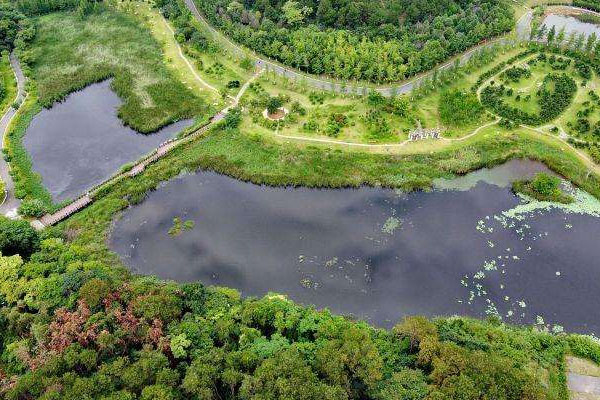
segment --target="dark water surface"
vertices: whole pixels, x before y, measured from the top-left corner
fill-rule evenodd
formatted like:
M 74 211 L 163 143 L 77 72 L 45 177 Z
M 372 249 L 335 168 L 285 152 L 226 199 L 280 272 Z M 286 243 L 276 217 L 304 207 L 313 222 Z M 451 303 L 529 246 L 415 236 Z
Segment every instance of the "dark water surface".
M 568 214 L 559 209 L 536 211 L 524 219 L 506 217 L 502 213 L 522 203 L 506 186 L 510 180 L 545 169 L 540 164 L 524 161 L 514 161 L 495 169 L 482 171 L 439 185 L 454 189 L 409 194 L 374 188 L 323 190 L 261 187 L 212 173 L 185 175 L 167 183 L 149 195 L 144 202 L 125 211 L 117 220 L 109 244 L 135 272 L 181 281 L 195 281 L 237 288 L 245 295 L 261 296 L 270 291 L 282 293 L 299 302 L 366 319 L 378 325 L 389 326 L 406 314 L 444 315 L 457 314 L 484 316 L 489 313 L 498 314 L 508 321 L 522 323 L 542 322 L 550 327 L 555 324 L 580 332 L 600 332 L 600 245 L 600 220 L 590 215 Z M 196 223 L 193 228 L 172 231 L 175 217 Z
M 122 165 L 135 160 L 155 148 L 161 143 L 171 138 L 182 129 L 192 124 L 192 120 L 181 121 L 168 126 L 157 132 L 149 135 L 140 134 L 128 127 L 124 126 L 117 116 L 117 109 L 123 103 L 111 89 L 109 80 L 89 86 L 69 96 L 64 102 L 56 104 L 50 109 L 44 109 L 33 118 L 24 138 L 24 145 L 31 157 L 34 170 L 41 175 L 45 186 L 57 202 L 77 197 L 119 170 Z

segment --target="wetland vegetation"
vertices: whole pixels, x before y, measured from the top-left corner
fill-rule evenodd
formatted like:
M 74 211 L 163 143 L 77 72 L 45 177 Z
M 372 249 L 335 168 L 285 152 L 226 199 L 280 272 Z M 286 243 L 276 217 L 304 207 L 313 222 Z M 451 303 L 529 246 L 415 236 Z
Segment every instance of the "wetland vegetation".
M 183 1 L 0 0 L 0 30 L 8 28 L 3 47 L 16 52 L 28 77 L 28 95 L 8 129 L 6 154 L 23 215 L 38 217 L 57 208 L 34 163 L 24 144 L 38 114 L 59 110 L 74 92 L 111 77 L 111 88 L 122 102 L 116 113 L 124 125 L 150 136 L 169 123 L 195 117 L 195 127 L 211 122 L 201 135 L 190 136 L 138 171 L 136 162 L 114 167 L 124 177 L 100 186 L 93 194 L 92 203 L 55 226 L 36 232 L 24 221 L 0 220 L 0 398 L 25 399 L 370 399 L 569 399 L 565 356 L 578 356 L 600 364 L 599 339 L 575 333 L 598 333 L 594 311 L 596 270 L 590 258 L 599 214 L 600 182 L 596 135 L 600 58 L 596 38 L 563 35 L 556 29 L 533 27 L 534 44 L 501 41 L 420 80 L 408 94 L 367 91 L 361 95 L 327 92 L 259 68 L 251 51 L 234 52 L 202 21 L 192 15 Z M 236 41 L 302 71 L 376 83 L 396 81 L 428 69 L 475 44 L 509 31 L 524 8 L 505 1 L 327 1 L 205 1 L 195 2 L 213 24 Z M 418 282 L 404 291 L 391 287 L 378 302 L 373 280 L 390 284 L 402 265 L 389 255 L 406 245 L 402 257 L 416 254 L 410 242 L 438 260 L 422 282 L 437 283 L 440 288 L 409 295 L 422 286 Z M 559 192 L 555 175 L 529 176 L 513 188 L 528 195 L 519 201 L 508 184 L 475 183 L 469 171 L 505 166 L 537 160 L 563 179 L 565 193 Z M 132 260 L 150 263 L 149 273 L 201 273 L 203 282 L 173 282 L 131 272 Z M 310 219 L 322 212 L 353 229 L 330 225 L 324 238 L 298 233 L 327 220 Z M 462 175 L 469 192 L 405 193 L 434 187 Z M 287 280 L 289 287 L 273 286 L 287 270 L 279 251 L 306 275 Z M 106 242 L 129 230 L 134 233 L 118 245 L 130 248 L 131 259 L 119 257 Z M 362 320 L 357 297 L 369 295 L 380 319 Z M 352 257 L 331 252 L 335 246 L 365 251 L 355 256 L 369 267 L 351 271 Z M 426 271 L 416 260 L 404 263 L 403 283 Z M 438 301 L 456 308 L 418 307 L 418 299 L 443 295 Z M 575 285 L 592 300 L 581 306 L 563 286 Z M 439 129 L 438 139 L 409 140 L 418 130 Z M 265 267 L 265 276 L 247 278 L 233 272 L 257 269 Z M 544 307 L 543 292 L 556 294 L 554 310 Z M 157 234 L 161 244 L 133 256 Z M 465 260 L 462 266 L 448 265 L 458 248 Z M 322 282 L 338 285 L 323 298 Z M 478 317 L 435 317 L 455 312 Z M 327 249 L 314 264 L 315 253 L 319 245 Z M 166 206 L 152 200 L 174 195 Z M 101 112 L 97 124 L 106 127 L 106 112 Z M 0 72 L 10 72 L 4 53 Z M 439 204 L 439 218 L 427 205 Z M 243 286 L 260 280 L 254 292 Z M 464 235 L 448 230 L 462 224 Z M 367 294 L 351 292 L 362 284 Z M 417 309 L 427 317 L 410 317 Z M 179 251 L 166 262 L 157 260 Z

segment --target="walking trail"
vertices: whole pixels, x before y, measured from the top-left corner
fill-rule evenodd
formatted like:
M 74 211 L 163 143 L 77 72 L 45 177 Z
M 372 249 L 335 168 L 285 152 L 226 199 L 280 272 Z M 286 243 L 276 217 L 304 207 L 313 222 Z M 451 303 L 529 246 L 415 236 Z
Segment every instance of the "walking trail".
M 567 364 L 567 384 L 570 394 L 570 400 L 600 400 L 600 366 L 597 365 L 590 361 L 575 357 L 568 356 L 566 360 Z
M 0 206 L 0 213 L 5 216 L 12 218 L 18 217 L 17 210 L 20 204 L 20 200 L 14 197 L 14 183 L 10 174 L 10 165 L 0 156 L 0 176 L 5 186 L 5 192 L 3 195 L 3 200 Z M 22 104 L 26 98 L 25 93 L 25 78 L 21 69 L 20 64 L 14 52 L 10 54 L 10 63 L 16 78 L 17 84 L 17 93 L 14 104 Z M 17 110 L 10 106 L 0 120 L 0 132 L 2 136 L 1 146 L 3 150 L 6 138 L 10 125 L 17 111 Z

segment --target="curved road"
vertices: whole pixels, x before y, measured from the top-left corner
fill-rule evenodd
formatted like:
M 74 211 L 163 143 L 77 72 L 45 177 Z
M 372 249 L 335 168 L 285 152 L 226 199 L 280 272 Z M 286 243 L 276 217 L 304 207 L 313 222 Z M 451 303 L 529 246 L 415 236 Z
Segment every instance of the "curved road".
M 257 68 L 264 69 L 274 72 L 282 77 L 305 82 L 312 87 L 320 90 L 351 94 L 363 94 L 370 90 L 375 90 L 385 96 L 389 97 L 395 95 L 408 93 L 432 75 L 432 71 L 421 75 L 406 82 L 390 87 L 371 88 L 363 86 L 357 86 L 351 82 L 330 81 L 317 78 L 283 66 L 275 61 L 259 56 L 254 52 L 245 50 L 218 31 L 206 20 L 198 10 L 193 0 L 184 0 L 185 4 L 197 21 L 207 27 L 216 38 L 216 40 L 226 44 L 232 51 L 242 57 L 252 53 Z M 515 29 L 518 40 L 529 40 L 530 27 L 533 14 L 531 9 L 518 20 Z M 465 63 L 478 51 L 499 44 L 505 44 L 513 42 L 508 38 L 501 38 L 477 46 L 457 57 L 461 66 Z M 437 68 L 438 72 L 452 67 L 456 61 L 452 60 Z
M 17 210 L 20 204 L 20 200 L 14 197 L 14 183 L 9 172 L 10 170 L 9 164 L 5 161 L 3 157 L 0 157 L 0 176 L 5 186 L 5 196 L 4 200 L 0 206 L 0 214 L 13 218 L 17 218 Z M 25 97 L 25 78 L 21 69 L 20 64 L 14 52 L 10 54 L 10 62 L 17 81 L 17 88 L 18 88 L 16 100 L 20 105 Z M 10 106 L 0 121 L 0 132 L 2 136 L 1 146 L 4 150 L 4 143 L 8 128 L 17 110 Z

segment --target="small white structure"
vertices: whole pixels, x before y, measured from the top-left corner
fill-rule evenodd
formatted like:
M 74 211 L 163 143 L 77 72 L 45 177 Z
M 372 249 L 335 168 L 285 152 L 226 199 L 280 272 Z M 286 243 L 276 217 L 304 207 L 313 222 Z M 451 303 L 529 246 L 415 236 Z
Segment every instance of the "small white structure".
M 417 121 L 417 127 L 409 133 L 409 141 L 415 141 L 427 139 L 439 139 L 441 135 L 441 131 L 439 128 L 427 129 L 422 128 L 420 121 Z
M 280 111 L 284 114 L 279 117 L 275 118 L 274 118 L 269 115 L 268 109 L 265 109 L 263 112 L 263 116 L 264 118 L 272 121 L 276 121 L 284 119 L 289 113 L 289 112 L 290 111 L 283 107 L 279 108 L 278 111 Z

